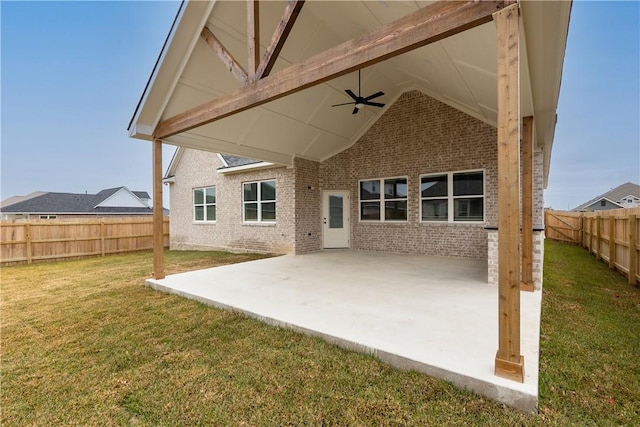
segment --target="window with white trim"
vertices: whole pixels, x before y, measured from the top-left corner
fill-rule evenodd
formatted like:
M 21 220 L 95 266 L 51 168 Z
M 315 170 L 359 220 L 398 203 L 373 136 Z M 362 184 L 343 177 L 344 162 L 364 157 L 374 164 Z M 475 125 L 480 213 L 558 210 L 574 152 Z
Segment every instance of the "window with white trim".
M 421 221 L 426 222 L 484 222 L 484 170 L 453 172 L 438 174 L 420 175 L 420 199 Z
M 378 221 L 382 222 L 407 221 L 407 209 L 408 205 L 407 186 L 407 177 L 397 177 L 393 178 L 384 178 L 359 181 L 359 191 L 360 221 Z
M 276 180 L 259 181 L 243 183 L 243 222 L 272 223 L 276 222 Z
M 194 222 L 216 222 L 216 186 L 211 187 L 193 188 Z

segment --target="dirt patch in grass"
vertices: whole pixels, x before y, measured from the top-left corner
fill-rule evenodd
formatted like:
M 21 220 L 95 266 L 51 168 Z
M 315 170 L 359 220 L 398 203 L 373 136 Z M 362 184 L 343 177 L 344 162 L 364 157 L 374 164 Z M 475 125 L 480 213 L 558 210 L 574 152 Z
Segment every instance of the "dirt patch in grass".
M 172 295 L 156 292 L 142 285 L 151 268 L 151 254 L 147 252 L 68 262 L 3 268 L 1 296 L 2 356 L 1 421 L 2 426 L 51 425 L 344 425 L 637 425 L 640 383 L 638 338 L 640 292 L 580 249 L 547 243 L 541 355 L 541 406 L 538 414 L 525 414 L 418 373 L 398 371 L 368 356 L 343 350 L 318 339 L 272 327 L 234 313 L 215 309 Z M 253 259 L 260 256 L 199 252 L 166 252 L 167 273 Z

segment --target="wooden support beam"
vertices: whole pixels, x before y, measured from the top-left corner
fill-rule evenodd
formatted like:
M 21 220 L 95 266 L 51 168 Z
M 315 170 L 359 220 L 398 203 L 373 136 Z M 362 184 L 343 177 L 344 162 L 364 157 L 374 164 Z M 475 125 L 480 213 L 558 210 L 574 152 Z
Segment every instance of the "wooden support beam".
M 213 100 L 164 120 L 159 123 L 154 132 L 154 138 L 162 139 L 269 102 L 367 66 L 371 65 L 475 27 L 491 21 L 493 13 L 516 0 L 490 1 L 469 1 L 435 2 L 415 12 L 370 32 L 320 53 L 302 62 L 289 67 Z
M 521 382 L 524 382 L 524 359 L 520 352 L 520 293 L 519 289 L 520 275 L 520 169 L 519 165 L 520 149 L 519 78 L 519 6 L 515 4 L 501 10 L 493 15 L 496 24 L 497 38 L 497 81 L 498 101 L 497 124 L 498 146 L 498 265 L 499 317 L 499 345 L 495 360 L 495 375 Z
M 256 73 L 260 60 L 260 51 L 259 8 L 259 0 L 247 0 L 247 28 L 248 50 L 248 70 L 249 80 L 252 82 L 256 80 Z
M 290 32 L 304 4 L 305 0 L 290 0 L 287 5 L 282 18 L 274 33 L 270 44 L 261 60 L 260 64 L 256 73 L 255 80 L 260 79 L 269 75 Z
M 533 271 L 533 127 L 533 116 L 523 117 L 522 126 L 522 250 L 521 265 L 522 271 L 521 276 L 520 289 L 524 291 L 534 292 Z
M 245 85 L 249 82 L 247 73 L 244 69 L 208 28 L 204 27 L 201 33 L 201 37 L 221 60 L 225 66 L 234 76 L 237 79 L 244 85 Z
M 153 223 L 154 237 L 153 278 L 157 279 L 161 279 L 165 277 L 163 252 L 164 248 L 163 213 L 162 169 L 162 141 L 157 139 L 153 143 Z

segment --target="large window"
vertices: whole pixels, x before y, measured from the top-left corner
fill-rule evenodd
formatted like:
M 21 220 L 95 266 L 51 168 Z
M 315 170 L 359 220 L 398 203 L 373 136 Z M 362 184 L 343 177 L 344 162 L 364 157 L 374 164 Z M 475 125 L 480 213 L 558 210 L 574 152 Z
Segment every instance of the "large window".
M 401 177 L 399 178 L 385 178 L 360 181 L 360 221 L 407 221 L 407 177 Z
M 193 190 L 194 220 L 197 222 L 212 222 L 216 220 L 216 187 L 206 187 L 204 188 L 197 188 Z
M 246 222 L 257 222 L 274 223 L 276 220 L 276 180 L 263 181 L 243 183 L 243 220 Z
M 443 174 L 421 175 L 420 180 L 421 216 L 421 221 L 460 222 L 484 222 L 484 171 L 468 171 L 466 172 L 451 172 Z

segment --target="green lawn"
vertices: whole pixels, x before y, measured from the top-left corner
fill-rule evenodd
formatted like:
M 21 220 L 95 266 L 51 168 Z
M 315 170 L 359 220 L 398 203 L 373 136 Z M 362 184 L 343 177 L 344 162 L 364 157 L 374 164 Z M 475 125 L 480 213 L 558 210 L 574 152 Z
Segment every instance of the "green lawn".
M 143 280 L 151 270 L 151 252 L 144 252 L 93 259 L 3 268 L 1 274 L 1 426 L 49 425 L 318 425 L 640 425 L 640 290 L 577 247 L 547 241 L 541 346 L 540 408 L 537 414 L 526 414 L 418 373 L 394 370 L 371 357 L 343 350 L 320 340 L 262 324 L 258 321 L 143 287 Z M 166 252 L 167 273 L 248 260 L 259 256 L 203 252 Z

